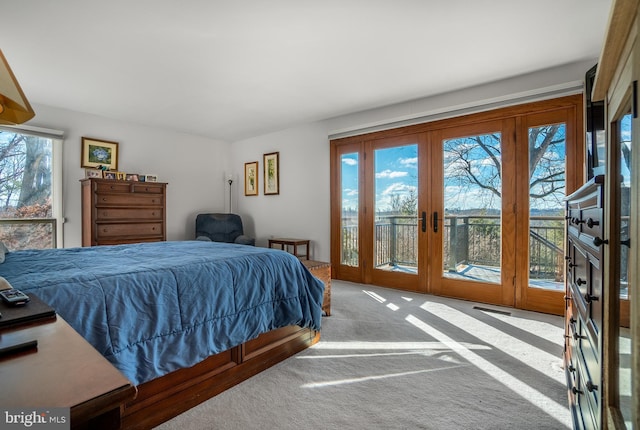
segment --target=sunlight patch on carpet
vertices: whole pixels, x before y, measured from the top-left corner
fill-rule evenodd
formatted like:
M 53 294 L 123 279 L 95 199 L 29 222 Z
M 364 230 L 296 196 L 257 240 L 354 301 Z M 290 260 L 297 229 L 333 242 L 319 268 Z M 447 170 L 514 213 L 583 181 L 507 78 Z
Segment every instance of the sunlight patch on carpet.
M 371 291 L 363 290 L 364 293 L 371 297 L 375 300 L 381 303 L 387 302 L 385 301 L 387 300 L 383 297 Z
M 571 428 L 571 418 L 566 405 L 562 405 L 498 367 L 469 349 L 464 348 L 462 344 L 456 341 L 413 315 L 407 315 L 406 321 L 448 346 L 459 354 L 466 360 L 517 394 L 547 413 L 567 428 Z
M 451 346 L 442 342 L 394 342 L 390 341 L 374 342 L 360 341 L 342 342 L 322 341 L 310 347 L 315 350 L 415 350 L 450 350 Z M 464 342 L 458 342 L 460 350 L 488 350 L 491 348 L 486 345 L 473 344 Z
M 386 357 L 418 355 L 423 356 L 432 356 L 436 354 L 441 354 L 441 351 L 429 349 L 431 350 L 415 350 L 403 352 L 375 353 L 332 354 L 320 355 L 310 355 L 296 356 L 295 358 L 299 360 L 318 359 L 329 359 L 352 358 Z M 447 361 L 459 363 L 459 360 L 448 359 Z
M 358 383 L 393 378 L 402 377 L 420 374 L 429 373 L 452 369 L 467 366 L 469 364 L 458 364 L 460 365 L 449 366 L 430 369 L 426 369 L 415 371 L 395 373 L 380 375 L 374 375 L 363 377 L 321 382 L 308 383 L 300 386 L 303 388 L 320 388 L 324 387 Z
M 492 345 L 496 349 L 508 354 L 522 363 L 534 369 L 538 368 L 542 365 L 546 365 L 551 369 L 553 363 L 560 363 L 562 359 L 560 346 L 558 351 L 558 355 L 554 355 L 542 350 L 527 342 L 510 335 L 469 315 L 443 304 L 431 302 L 425 302 L 420 308 L 434 315 L 457 326 L 478 339 Z M 559 371 L 548 375 L 561 384 L 566 384 L 565 374 Z M 563 339 L 561 333 L 556 339 Z M 508 321 L 508 317 L 502 321 Z

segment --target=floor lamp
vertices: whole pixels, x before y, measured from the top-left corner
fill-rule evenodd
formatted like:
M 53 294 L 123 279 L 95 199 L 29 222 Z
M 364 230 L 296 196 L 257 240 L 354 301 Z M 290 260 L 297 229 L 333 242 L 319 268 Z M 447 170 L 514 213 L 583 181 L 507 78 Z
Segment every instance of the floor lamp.
M 232 190 L 233 176 L 231 175 L 227 175 L 227 181 L 229 185 L 229 213 L 232 213 Z

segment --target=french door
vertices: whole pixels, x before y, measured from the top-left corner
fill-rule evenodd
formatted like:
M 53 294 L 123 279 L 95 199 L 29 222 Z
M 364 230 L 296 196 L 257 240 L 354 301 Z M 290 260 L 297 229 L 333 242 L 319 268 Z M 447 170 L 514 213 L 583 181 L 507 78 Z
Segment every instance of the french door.
M 431 135 L 432 192 L 430 198 L 431 220 L 429 257 L 432 261 L 428 282 L 431 291 L 436 294 L 463 298 L 481 302 L 508 305 L 514 305 L 515 277 L 515 223 L 515 164 L 514 119 L 507 119 L 434 131 Z
M 576 131 L 580 125 L 580 97 L 568 97 L 564 104 L 533 104 L 524 109 L 505 110 L 506 115 L 480 115 L 373 134 L 332 143 L 332 269 L 334 278 L 559 314 L 564 311 L 564 196 L 581 184 L 583 151 L 579 148 L 582 140 Z

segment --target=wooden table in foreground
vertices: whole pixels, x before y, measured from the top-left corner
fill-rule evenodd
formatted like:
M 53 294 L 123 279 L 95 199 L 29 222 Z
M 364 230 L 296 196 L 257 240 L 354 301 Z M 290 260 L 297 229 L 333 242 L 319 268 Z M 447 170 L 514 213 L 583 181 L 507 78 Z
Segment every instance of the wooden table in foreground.
M 136 394 L 136 388 L 109 362 L 59 316 L 54 320 L 23 326 L 9 328 L 0 330 L 0 349 L 9 345 L 36 339 L 38 343 L 37 349 L 16 354 L 0 357 L 0 379 L 2 386 L 0 393 L 0 405 L 4 408 L 70 407 L 71 427 L 75 429 L 120 429 L 120 408 L 123 403 L 134 398 Z

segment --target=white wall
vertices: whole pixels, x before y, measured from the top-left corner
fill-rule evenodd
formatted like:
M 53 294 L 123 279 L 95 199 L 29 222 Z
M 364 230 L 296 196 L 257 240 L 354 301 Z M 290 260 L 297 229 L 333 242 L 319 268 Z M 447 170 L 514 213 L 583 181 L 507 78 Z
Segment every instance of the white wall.
M 169 240 L 193 239 L 195 215 L 200 212 L 228 211 L 229 191 L 226 175 L 231 174 L 234 180 L 232 188 L 232 210 L 242 215 L 246 232 L 256 237 L 258 246 L 266 246 L 269 237 L 289 237 L 310 239 L 312 243 L 312 258 L 325 261 L 330 260 L 330 205 L 329 136 L 347 135 L 362 131 L 393 127 L 492 108 L 498 105 L 521 103 L 527 100 L 556 96 L 579 89 L 585 73 L 597 60 L 592 59 L 499 82 L 326 120 L 301 125 L 285 130 L 232 143 L 126 123 L 82 113 L 35 105 L 36 116 L 29 125 L 65 131 L 64 158 L 64 212 L 67 221 L 64 228 L 64 247 L 79 246 L 81 242 L 80 201 L 80 180 L 84 173 L 80 165 L 81 137 L 85 136 L 119 142 L 119 170 L 135 173 L 156 173 L 161 181 L 168 182 L 167 211 L 167 231 Z M 259 161 L 260 173 L 263 167 L 262 154 L 276 151 L 280 152 L 280 195 L 263 195 L 263 175 L 260 179 L 258 196 L 244 196 L 243 172 L 245 162 Z
M 491 109 L 497 107 L 580 92 L 585 73 L 598 60 L 592 59 L 585 61 L 481 86 L 343 116 L 299 126 L 286 130 L 236 142 L 232 146 L 232 166 L 238 181 L 234 196 L 234 210 L 242 215 L 251 234 L 255 235 L 258 245 L 265 246 L 270 236 L 312 239 L 312 259 L 330 261 L 330 155 L 329 136 L 341 136 L 417 123 Z M 259 160 L 259 170 L 263 168 L 262 153 L 280 151 L 280 194 L 276 196 L 263 196 L 263 174 L 260 174 L 260 196 L 243 196 L 243 163 Z
M 329 201 L 329 148 L 326 125 L 320 121 L 279 132 L 237 142 L 232 145 L 232 163 L 234 175 L 237 179 L 238 185 L 234 190 L 234 211 L 242 216 L 246 232 L 257 238 L 256 245 L 267 246 L 269 238 L 277 237 L 311 239 L 311 258 L 318 260 L 328 261 L 330 256 L 329 243 L 330 214 Z M 279 166 L 280 194 L 264 196 L 263 153 L 279 152 Z M 258 161 L 259 165 L 259 196 L 244 196 L 244 163 Z
M 160 182 L 167 182 L 167 240 L 193 239 L 195 218 L 198 212 L 225 211 L 225 184 L 223 180 L 224 167 L 229 163 L 230 145 L 224 142 L 116 121 L 92 115 L 38 105 L 34 105 L 36 116 L 28 125 L 64 131 L 63 160 L 63 200 L 65 221 L 64 228 L 64 247 L 81 246 L 81 218 L 80 181 L 84 176 L 84 170 L 80 167 L 81 157 L 81 137 L 90 137 L 119 142 L 118 170 L 131 173 L 157 174 Z

